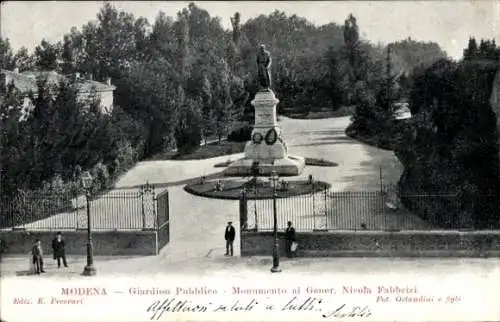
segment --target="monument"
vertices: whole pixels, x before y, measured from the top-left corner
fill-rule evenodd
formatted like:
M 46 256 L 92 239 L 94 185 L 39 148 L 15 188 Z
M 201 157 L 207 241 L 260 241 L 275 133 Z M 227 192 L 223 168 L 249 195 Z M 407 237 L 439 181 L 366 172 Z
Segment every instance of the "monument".
M 229 165 L 224 174 L 228 176 L 242 176 L 251 175 L 253 170 L 257 167 L 260 175 L 268 175 L 275 171 L 277 175 L 286 176 L 300 175 L 306 163 L 303 157 L 288 155 L 287 147 L 277 120 L 276 107 L 279 101 L 271 89 L 271 76 L 270 72 L 271 60 L 270 54 L 266 49 L 264 45 L 261 44 L 257 59 L 259 90 L 256 94 L 252 104 L 255 108 L 255 115 L 254 128 L 251 134 L 251 140 L 246 143 L 244 152 L 245 156 Z

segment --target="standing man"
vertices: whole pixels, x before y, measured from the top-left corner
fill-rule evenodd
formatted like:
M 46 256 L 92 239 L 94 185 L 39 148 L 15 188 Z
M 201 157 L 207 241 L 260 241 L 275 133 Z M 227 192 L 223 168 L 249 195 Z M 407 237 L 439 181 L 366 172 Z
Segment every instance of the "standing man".
M 257 56 L 258 76 L 259 84 L 261 90 L 270 90 L 271 86 L 271 81 L 270 68 L 272 61 L 271 57 L 270 52 L 266 50 L 266 46 L 262 44 L 260 48 L 259 52 Z
M 43 268 L 43 251 L 40 240 L 36 239 L 32 248 L 32 261 L 34 265 L 35 271 L 36 274 L 45 273 L 44 269 Z
M 286 249 L 287 257 L 291 258 L 294 254 L 295 250 L 292 250 L 292 247 L 293 243 L 296 243 L 296 237 L 295 230 L 292 225 L 292 221 L 288 221 L 287 226 L 287 228 L 285 232 L 286 244 Z
M 57 264 L 59 269 L 61 265 L 61 258 L 62 258 L 64 266 L 68 267 L 65 255 L 65 244 L 63 239 L 62 238 L 62 234 L 61 232 L 57 232 L 56 236 L 52 242 L 53 255 L 53 259 L 57 260 Z
M 225 230 L 226 250 L 225 256 L 233 256 L 233 244 L 235 237 L 235 229 L 232 225 L 232 222 L 230 221 L 227 226 Z

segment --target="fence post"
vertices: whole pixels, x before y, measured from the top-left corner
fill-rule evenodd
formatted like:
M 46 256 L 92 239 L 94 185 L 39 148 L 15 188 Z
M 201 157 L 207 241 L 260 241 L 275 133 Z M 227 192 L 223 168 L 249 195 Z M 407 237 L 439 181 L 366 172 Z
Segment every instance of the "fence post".
M 313 230 L 317 229 L 316 228 L 316 222 L 315 203 L 314 186 L 314 181 L 313 179 L 311 183 L 312 189 L 311 194 L 312 198 L 313 216 Z
M 325 213 L 325 230 L 328 230 L 327 221 L 328 223 L 328 217 L 327 200 L 327 190 L 324 190 L 324 201 L 325 207 L 324 205 L 325 209 L 324 211 Z
M 379 166 L 379 170 L 380 186 L 380 190 L 382 194 L 383 192 L 383 181 L 382 170 L 382 166 Z
M 257 205 L 258 191 L 257 182 L 256 180 L 255 187 L 254 204 L 254 217 L 255 227 L 255 231 L 258 231 L 258 220 Z
M 382 217 L 384 221 L 383 225 L 384 225 L 385 228 L 387 223 L 386 201 L 386 194 L 384 191 L 384 185 L 383 187 L 382 182 L 381 180 L 381 185 L 380 190 L 381 188 L 380 195 L 381 199 Z M 381 179 L 382 181 L 382 178 Z
M 248 206 L 246 192 L 245 188 L 243 188 L 241 192 L 240 201 L 239 213 L 240 219 L 240 231 L 246 230 L 247 228 L 248 214 Z
M 15 226 L 14 226 L 16 214 L 15 213 L 17 210 L 15 206 L 15 201 L 9 200 L 9 205 L 8 205 L 10 221 L 10 225 L 9 225 L 12 230 Z
M 78 230 L 79 228 L 79 204 L 78 195 L 78 191 L 74 191 L 74 205 L 72 201 L 72 206 L 75 206 L 75 225 L 76 225 L 75 230 Z
M 159 221 L 159 211 L 157 210 L 158 204 L 158 200 L 156 196 L 155 199 L 154 205 L 155 209 L 155 228 L 158 232 L 159 233 L 160 224 Z
M 155 223 L 154 222 L 157 217 L 157 206 L 156 208 L 157 202 L 155 190 L 155 188 L 153 185 L 151 189 L 152 205 L 152 211 L 153 229 L 155 225 Z
M 142 227 L 144 230 L 146 226 L 145 217 L 145 213 L 144 200 L 145 188 L 143 185 L 141 188 L 141 207 L 142 223 Z

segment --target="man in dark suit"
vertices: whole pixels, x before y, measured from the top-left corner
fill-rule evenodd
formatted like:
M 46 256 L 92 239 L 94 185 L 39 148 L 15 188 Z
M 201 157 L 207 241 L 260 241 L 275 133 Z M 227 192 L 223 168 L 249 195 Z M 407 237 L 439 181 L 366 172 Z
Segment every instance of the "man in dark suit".
M 293 257 L 294 253 L 292 250 L 292 243 L 296 242 L 296 235 L 294 227 L 292 226 L 292 222 L 290 221 L 288 221 L 288 225 L 286 231 L 285 230 L 286 246 L 286 253 L 289 258 Z
M 233 256 L 233 244 L 235 237 L 235 229 L 232 225 L 232 222 L 228 222 L 228 224 L 225 230 L 226 250 L 225 256 Z
M 43 251 L 40 240 L 36 239 L 34 244 L 32 248 L 32 262 L 34 266 L 35 272 L 36 274 L 45 273 L 44 269 L 43 268 Z
M 62 232 L 57 232 L 56 236 L 52 242 L 53 256 L 54 259 L 57 260 L 58 268 L 60 268 L 61 264 L 61 258 L 65 267 L 68 267 L 65 255 L 65 243 L 63 239 L 62 238 Z

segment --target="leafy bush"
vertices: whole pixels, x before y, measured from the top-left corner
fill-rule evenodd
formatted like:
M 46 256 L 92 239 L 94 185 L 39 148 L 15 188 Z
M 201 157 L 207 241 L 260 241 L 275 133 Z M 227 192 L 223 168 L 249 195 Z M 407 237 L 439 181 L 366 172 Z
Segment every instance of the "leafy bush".
M 251 134 L 253 130 L 253 126 L 251 125 L 246 125 L 244 126 L 239 128 L 231 132 L 227 137 L 229 141 L 239 142 L 243 142 L 250 141 L 251 139 Z

